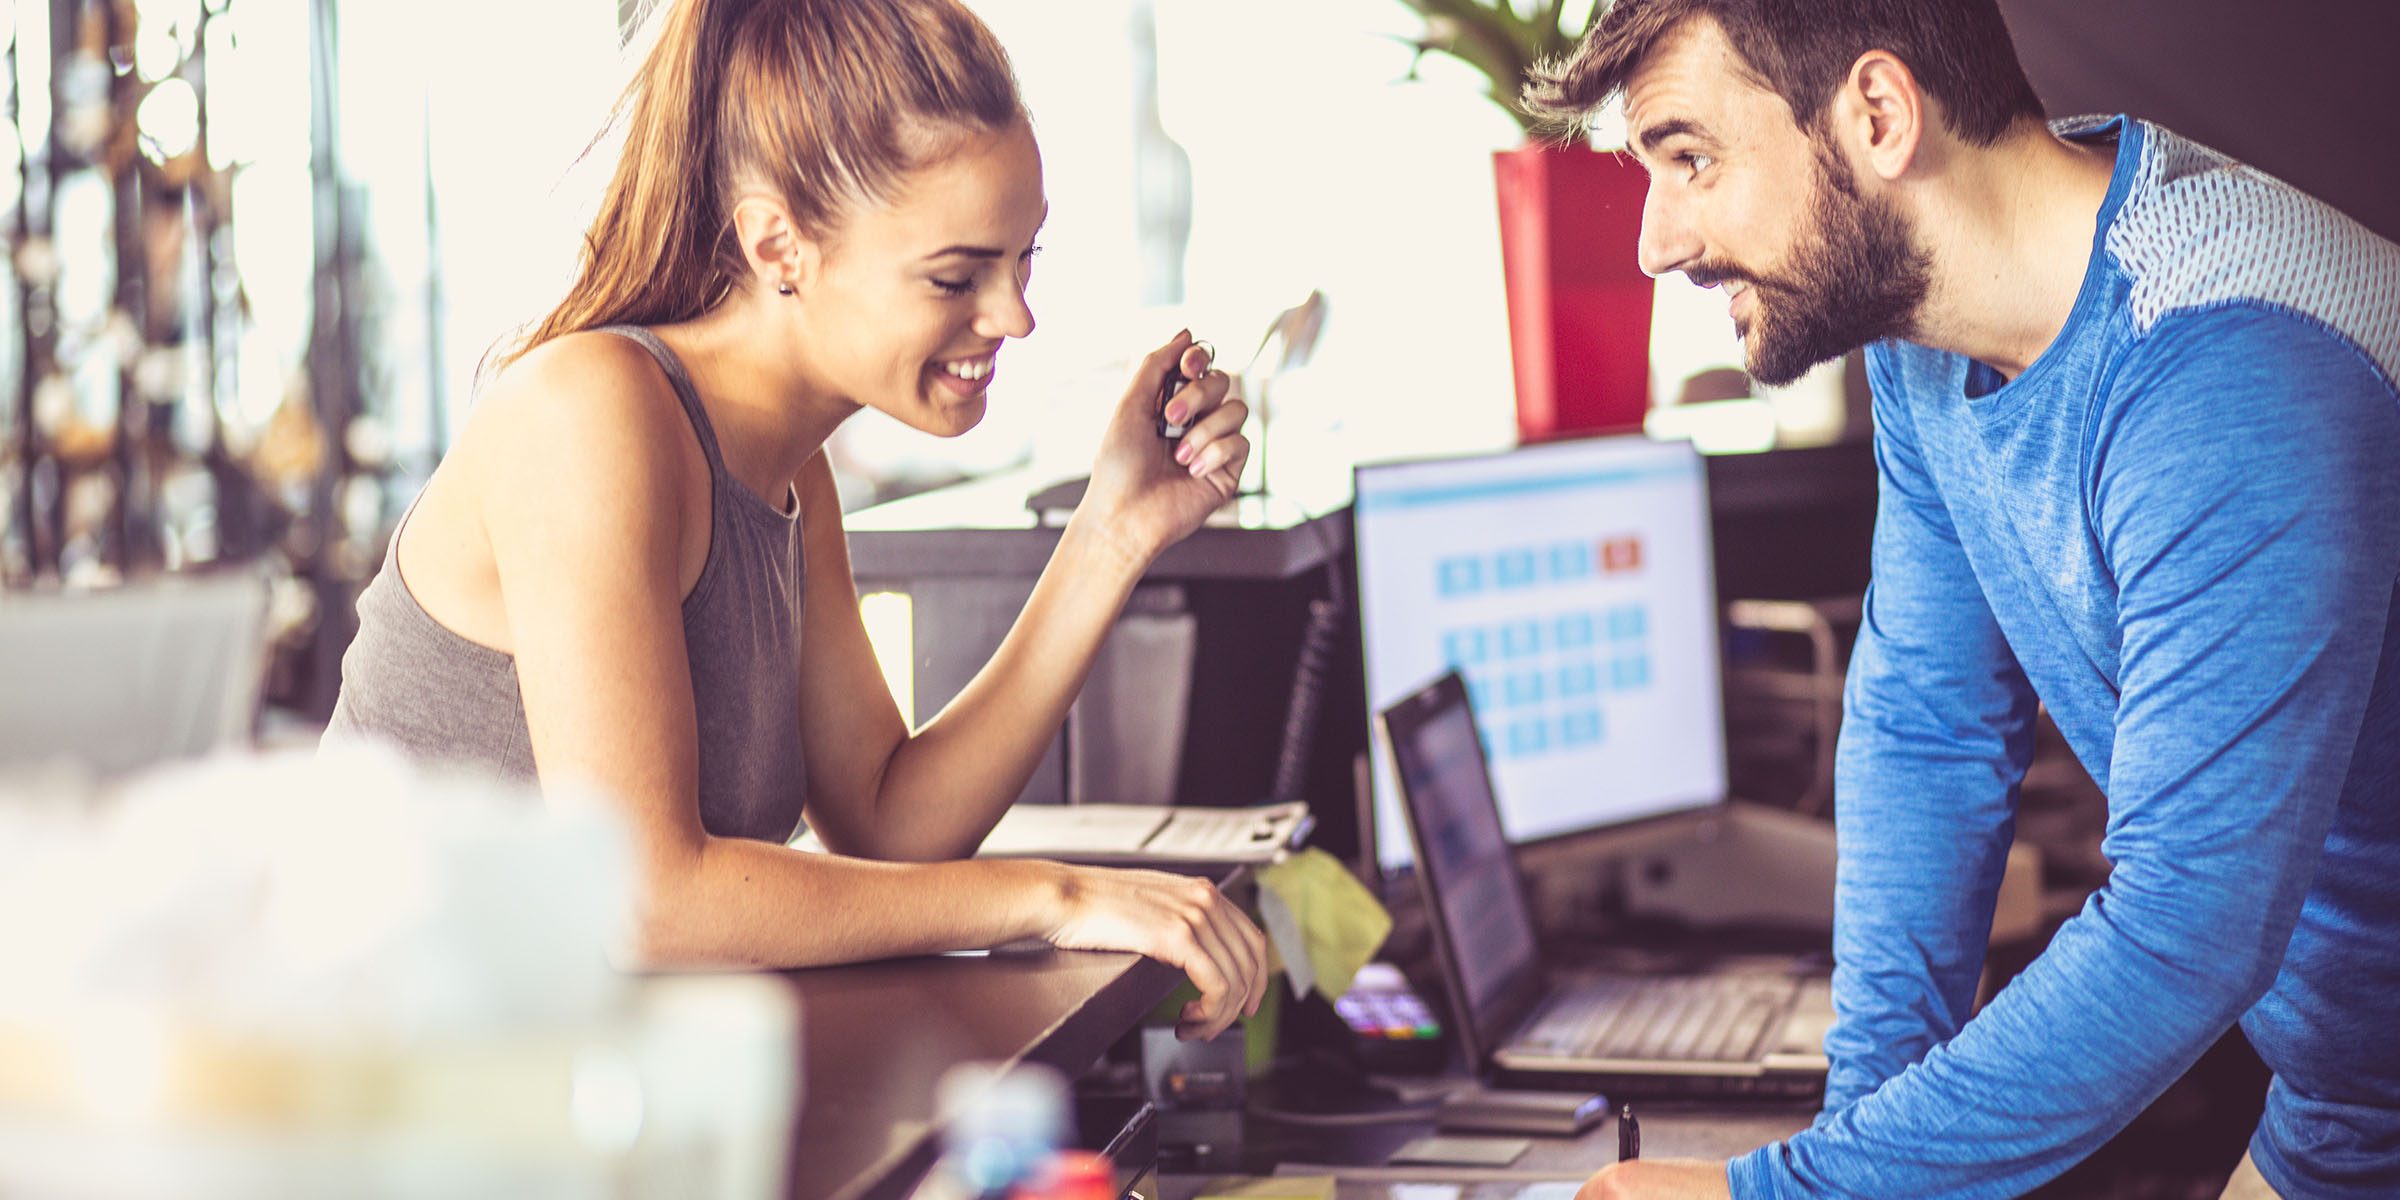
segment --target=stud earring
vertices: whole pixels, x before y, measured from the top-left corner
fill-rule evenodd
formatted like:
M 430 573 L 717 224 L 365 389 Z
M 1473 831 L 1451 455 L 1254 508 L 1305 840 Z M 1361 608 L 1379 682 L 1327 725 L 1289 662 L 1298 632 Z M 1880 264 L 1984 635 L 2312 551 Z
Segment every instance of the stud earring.
M 794 287 L 787 281 L 778 284 L 777 290 L 779 295 L 788 297 L 794 295 Z

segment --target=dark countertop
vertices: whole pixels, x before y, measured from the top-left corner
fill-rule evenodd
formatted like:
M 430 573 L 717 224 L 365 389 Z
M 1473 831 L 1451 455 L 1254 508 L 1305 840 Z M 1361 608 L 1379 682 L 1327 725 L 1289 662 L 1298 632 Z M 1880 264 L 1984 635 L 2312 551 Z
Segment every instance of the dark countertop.
M 911 1194 L 940 1152 L 935 1100 L 941 1075 L 958 1062 L 1039 1062 L 1075 1076 L 1163 999 L 1183 977 L 1174 969 L 1134 954 L 1047 950 L 927 957 L 784 973 L 800 993 L 800 1106 L 788 1193 L 795 1200 L 886 1200 Z
M 1337 1200 L 1386 1200 L 1406 1194 L 1400 1190 L 1414 1184 L 1457 1185 L 1462 1193 L 1449 1200 L 1505 1200 L 1532 1186 L 1543 1200 L 1567 1200 L 1576 1185 L 1617 1158 L 1617 1123 L 1612 1117 L 1579 1137 L 1529 1137 L 1528 1151 L 1504 1168 L 1377 1166 L 1388 1153 L 1410 1139 L 1436 1133 L 1429 1120 L 1358 1129 L 1314 1129 L 1286 1126 L 1253 1117 L 1248 1124 L 1253 1153 L 1276 1159 L 1276 1175 L 1335 1175 L 1338 1179 Z M 1805 1129 L 1817 1114 L 1813 1103 L 1673 1103 L 1636 1103 L 1644 1157 L 1727 1160 Z M 1173 1175 L 1163 1180 L 1162 1200 L 1192 1200 L 1215 1175 Z M 1522 1136 L 1462 1132 L 1443 1135 L 1475 1138 Z

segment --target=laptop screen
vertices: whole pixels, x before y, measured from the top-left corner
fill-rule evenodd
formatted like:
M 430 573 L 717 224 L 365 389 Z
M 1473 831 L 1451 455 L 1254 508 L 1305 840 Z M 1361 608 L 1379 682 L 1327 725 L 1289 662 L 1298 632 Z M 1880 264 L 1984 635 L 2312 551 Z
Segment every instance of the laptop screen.
M 1471 1055 L 1483 1055 L 1542 989 L 1535 934 L 1496 807 L 1486 763 L 1463 684 L 1455 673 L 1400 701 L 1384 714 L 1385 730 L 1403 785 L 1409 831 L 1424 860 L 1418 865 L 1442 959 L 1451 969 L 1450 984 Z
M 1726 787 L 1717 621 L 1704 464 L 1687 442 L 1661 443 L 1633 435 L 1541 444 L 1503 453 L 1360 467 L 1357 476 L 1355 513 L 1367 711 L 1378 713 L 1437 674 L 1454 668 L 1466 678 L 1507 837 L 1522 842 L 1709 806 L 1723 799 Z M 1410 850 L 1389 752 L 1373 747 L 1376 857 L 1386 872 L 1409 866 Z

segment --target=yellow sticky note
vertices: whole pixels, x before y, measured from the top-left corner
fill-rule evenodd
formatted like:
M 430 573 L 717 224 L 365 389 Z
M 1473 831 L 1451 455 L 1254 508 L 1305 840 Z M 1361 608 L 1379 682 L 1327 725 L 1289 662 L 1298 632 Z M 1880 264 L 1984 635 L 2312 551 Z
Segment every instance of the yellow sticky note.
M 1391 930 L 1391 917 L 1378 901 L 1339 861 L 1322 850 L 1311 847 L 1259 872 L 1261 918 L 1297 995 L 1305 996 L 1314 987 L 1336 996 L 1347 989 L 1358 969 L 1374 957 Z
M 1201 1189 L 1197 1200 L 1333 1200 L 1336 1193 L 1336 1178 L 1331 1176 L 1296 1175 L 1269 1177 L 1225 1177 L 1214 1180 Z

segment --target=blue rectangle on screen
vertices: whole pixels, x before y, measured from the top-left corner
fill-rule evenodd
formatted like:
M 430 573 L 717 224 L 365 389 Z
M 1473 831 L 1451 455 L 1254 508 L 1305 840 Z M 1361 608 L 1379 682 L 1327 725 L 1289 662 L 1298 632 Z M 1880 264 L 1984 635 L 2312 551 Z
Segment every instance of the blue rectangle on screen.
M 1525 756 L 1543 753 L 1549 748 L 1549 722 L 1539 717 L 1521 719 L 1510 723 L 1508 735 L 1509 750 L 1514 755 Z
M 1496 583 L 1499 588 L 1508 589 L 1527 587 L 1536 582 L 1536 556 L 1531 549 L 1516 549 L 1502 552 L 1496 558 Z
M 1444 655 L 1449 665 L 1456 667 L 1469 667 L 1482 663 L 1488 656 L 1488 637 L 1485 631 L 1479 628 L 1466 628 L 1448 631 L 1443 636 Z
M 1590 646 L 1595 641 L 1596 624 L 1591 613 L 1576 612 L 1560 616 L 1554 623 L 1555 646 L 1564 651 Z
M 1479 556 L 1453 556 L 1444 558 L 1437 565 L 1438 591 L 1443 598 L 1450 598 L 1477 594 L 1483 589 L 1483 562 Z
M 1646 633 L 1646 610 L 1638 606 L 1623 606 L 1610 610 L 1607 620 L 1610 639 L 1620 641 L 1638 639 Z
M 1534 620 L 1521 620 L 1504 625 L 1500 632 L 1501 654 L 1505 657 L 1522 657 L 1539 653 L 1542 648 L 1542 624 Z
M 1563 698 L 1583 697 L 1597 694 L 1600 689 L 1599 671 L 1595 663 L 1587 661 L 1568 663 L 1557 672 L 1557 692 Z
M 1587 745 L 1600 741 L 1602 733 L 1601 713 L 1596 709 L 1583 709 L 1566 713 L 1559 721 L 1559 740 L 1562 746 L 1571 747 Z
M 1649 681 L 1649 667 L 1647 657 L 1638 655 L 1617 658 L 1612 664 L 1611 673 L 1612 687 L 1618 690 L 1626 690 L 1646 686 Z

